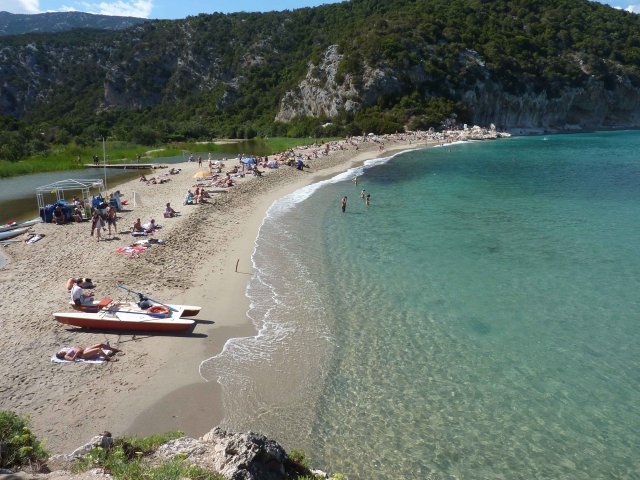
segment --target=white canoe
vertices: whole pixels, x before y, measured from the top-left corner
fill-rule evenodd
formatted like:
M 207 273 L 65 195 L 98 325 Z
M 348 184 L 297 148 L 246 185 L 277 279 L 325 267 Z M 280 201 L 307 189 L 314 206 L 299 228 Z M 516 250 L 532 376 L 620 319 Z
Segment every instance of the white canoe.
M 25 228 L 21 228 L 5 231 L 0 232 L 0 241 L 12 238 L 23 234 L 27 232 L 30 228 L 31 227 L 27 227 Z
M 29 227 L 41 222 L 41 220 L 38 216 L 38 218 L 23 222 L 4 225 L 0 225 L 0 232 L 3 232 L 12 230 L 20 228 Z

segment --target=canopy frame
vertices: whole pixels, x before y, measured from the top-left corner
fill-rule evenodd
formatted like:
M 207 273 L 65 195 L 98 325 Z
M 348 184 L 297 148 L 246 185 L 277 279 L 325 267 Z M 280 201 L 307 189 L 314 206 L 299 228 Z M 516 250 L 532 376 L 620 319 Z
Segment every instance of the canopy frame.
M 65 192 L 75 192 L 80 191 L 82 200 L 90 200 L 91 196 L 91 189 L 97 189 L 101 193 L 105 193 L 104 181 L 101 179 L 68 179 L 55 182 L 47 185 L 41 186 L 36 188 L 36 195 L 39 209 L 45 208 L 45 195 L 56 194 L 56 202 L 59 202 L 65 198 Z

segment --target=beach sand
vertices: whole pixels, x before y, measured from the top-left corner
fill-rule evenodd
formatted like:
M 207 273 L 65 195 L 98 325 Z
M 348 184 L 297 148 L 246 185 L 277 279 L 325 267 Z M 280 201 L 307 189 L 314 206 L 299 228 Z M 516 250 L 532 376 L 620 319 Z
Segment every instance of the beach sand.
M 386 138 L 383 152 L 377 143 L 365 142 L 356 147 L 343 142 L 345 150 L 332 150 L 327 156 L 305 161 L 311 167 L 302 171 L 286 166 L 271 171 L 261 178 L 247 177 L 226 193 L 213 194 L 210 204 L 182 206 L 184 194 L 194 183 L 193 175 L 200 170 L 196 163 L 179 164 L 183 171 L 165 184 L 147 185 L 136 180 L 116 186 L 130 203 L 119 215 L 117 238 L 98 242 L 90 234 L 90 222 L 66 225 L 40 224 L 33 230 L 46 236 L 34 245 L 14 244 L 3 250 L 10 262 L 1 269 L 0 326 L 0 408 L 30 415 L 32 428 L 53 453 L 67 453 L 105 429 L 116 435 L 143 435 L 178 430 L 198 437 L 219 423 L 223 415 L 218 384 L 201 379 L 198 367 L 202 361 L 219 353 L 229 338 L 256 334 L 247 317 L 248 301 L 244 293 L 251 274 L 251 258 L 257 233 L 268 208 L 275 200 L 307 184 L 314 183 L 371 158 L 426 145 L 426 140 Z M 70 310 L 66 280 L 80 275 L 94 279 L 96 296 L 126 299 L 126 293 L 115 286 L 119 282 L 163 302 L 202 305 L 193 333 L 178 335 L 155 335 L 86 331 L 57 323 L 51 313 Z M 61 346 L 88 345 L 106 341 L 125 352 L 116 362 L 97 364 L 75 363 L 54 363 L 49 359 Z M 154 246 L 134 258 L 114 251 L 134 241 L 128 233 L 136 217 L 144 223 L 153 217 L 164 227 L 154 237 L 167 241 L 165 246 Z M 169 202 L 181 213 L 178 218 L 162 219 L 165 202 Z M 133 191 L 138 199 L 133 208 Z M 305 156 L 314 149 L 302 149 Z

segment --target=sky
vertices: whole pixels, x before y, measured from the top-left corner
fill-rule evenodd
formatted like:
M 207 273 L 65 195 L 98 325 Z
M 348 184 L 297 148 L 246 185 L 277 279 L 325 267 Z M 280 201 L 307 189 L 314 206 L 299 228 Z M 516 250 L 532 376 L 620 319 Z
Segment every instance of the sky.
M 130 16 L 154 19 L 178 19 L 203 13 L 209 13 L 218 12 L 227 13 L 243 11 L 247 12 L 283 10 L 315 6 L 331 3 L 336 3 L 340 0 L 271 0 L 267 3 L 263 0 L 208 0 L 204 2 L 200 0 L 0 0 L 0 11 L 7 11 L 13 13 L 31 14 L 49 12 L 72 11 L 79 11 L 98 14 L 121 16 Z M 640 14 L 640 0 L 610 0 L 599 2 Z

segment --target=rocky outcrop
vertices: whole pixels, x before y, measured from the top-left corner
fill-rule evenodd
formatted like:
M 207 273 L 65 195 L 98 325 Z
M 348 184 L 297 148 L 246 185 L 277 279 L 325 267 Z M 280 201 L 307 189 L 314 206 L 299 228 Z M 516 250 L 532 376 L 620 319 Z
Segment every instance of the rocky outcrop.
M 495 123 L 499 127 L 522 132 L 537 130 L 556 131 L 565 131 L 603 128 L 607 129 L 640 127 L 640 91 L 622 79 L 611 89 L 606 89 L 602 82 L 590 78 L 583 88 L 568 88 L 550 95 L 545 91 L 541 93 L 526 93 L 518 95 L 509 94 L 494 83 L 479 83 L 475 89 L 462 92 L 461 99 L 472 108 L 474 122 L 481 124 Z
M 405 86 L 391 70 L 379 67 L 364 66 L 364 72 L 360 81 L 352 72 L 346 72 L 341 78 L 338 74 L 339 67 L 344 55 L 338 54 L 338 45 L 331 45 L 326 51 L 318 65 L 309 62 L 306 76 L 295 90 L 286 93 L 280 103 L 280 108 L 275 120 L 287 123 L 297 117 L 311 116 L 332 118 L 336 116 L 342 111 L 352 113 L 359 111 L 362 107 L 374 104 L 379 96 L 400 95 Z
M 326 51 L 322 59 L 317 66 L 309 62 L 307 75 L 295 90 L 286 93 L 280 103 L 280 109 L 276 117 L 276 121 L 288 122 L 297 117 L 305 116 L 320 117 L 324 116 L 330 118 L 335 117 L 340 111 L 355 112 L 361 108 L 358 92 L 355 87 L 351 73 L 347 75 L 339 85 L 336 79 L 339 65 L 344 55 L 339 54 L 337 45 L 332 45 Z
M 172 440 L 160 446 L 148 460 L 153 464 L 160 464 L 179 457 L 190 463 L 223 475 L 226 480 L 284 480 L 310 474 L 311 472 L 290 459 L 282 446 L 262 435 L 254 433 L 231 433 L 216 427 L 199 439 L 184 437 Z M 108 450 L 114 443 L 110 433 L 106 432 L 91 439 L 91 441 L 68 454 L 53 456 L 46 464 L 52 472 L 45 474 L 28 474 L 24 472 L 13 473 L 7 472 L 5 478 L 0 471 L 0 480 L 28 479 L 39 480 L 106 480 L 112 477 L 99 469 L 92 470 L 78 474 L 69 473 L 74 462 L 98 446 Z M 317 470 L 312 473 L 316 478 L 328 478 L 324 472 Z
M 87 443 L 79 447 L 69 454 L 55 455 L 49 461 L 49 463 L 54 464 L 58 463 L 64 465 L 72 462 L 81 458 L 92 450 L 99 447 L 105 449 L 111 448 L 113 444 L 113 439 L 110 432 L 106 432 L 95 436 Z
M 216 427 L 199 439 L 183 438 L 171 441 L 161 446 L 156 453 L 156 458 L 160 460 L 172 459 L 178 455 L 186 456 L 189 462 L 220 473 L 228 480 L 286 480 L 287 476 L 287 466 L 290 462 L 284 449 L 276 442 L 262 435 L 251 433 L 230 433 Z
M 457 99 L 469 109 L 472 123 L 483 125 L 495 123 L 499 128 L 522 132 L 533 131 L 561 131 L 604 128 L 640 128 L 640 89 L 636 88 L 625 77 L 618 77 L 616 85 L 606 87 L 603 82 L 589 75 L 583 87 L 564 88 L 558 91 L 535 92 L 526 85 L 523 93 L 515 94 L 508 93 L 501 83 L 493 75 L 477 52 L 465 49 L 460 55 L 459 66 L 472 74 L 476 80 L 462 88 L 452 84 L 448 96 Z M 308 116 L 334 118 L 342 111 L 352 113 L 375 104 L 380 97 L 400 97 L 413 91 L 428 90 L 429 77 L 420 65 L 411 66 L 405 71 L 397 71 L 385 66 L 372 67 L 364 64 L 361 81 L 356 82 L 352 74 L 346 74 L 343 81 L 339 84 L 336 73 L 343 58 L 335 45 L 327 49 L 319 65 L 309 64 L 306 76 L 295 89 L 288 92 L 282 98 L 276 120 L 289 123 L 293 118 Z

